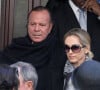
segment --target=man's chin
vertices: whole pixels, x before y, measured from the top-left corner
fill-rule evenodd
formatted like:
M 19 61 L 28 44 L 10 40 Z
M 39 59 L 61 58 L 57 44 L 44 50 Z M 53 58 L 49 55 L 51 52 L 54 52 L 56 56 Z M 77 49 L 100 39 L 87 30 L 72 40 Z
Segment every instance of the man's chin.
M 38 43 L 44 41 L 41 39 L 34 39 L 33 42 Z

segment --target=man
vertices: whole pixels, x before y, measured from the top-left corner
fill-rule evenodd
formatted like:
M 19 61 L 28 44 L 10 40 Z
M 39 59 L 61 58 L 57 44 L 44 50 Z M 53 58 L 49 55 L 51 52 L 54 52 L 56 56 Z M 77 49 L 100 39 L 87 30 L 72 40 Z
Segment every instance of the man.
M 51 11 L 53 15 L 53 19 L 54 19 L 58 28 L 57 29 L 59 37 L 62 43 L 64 34 L 72 28 L 82 28 L 81 24 L 80 26 L 79 17 L 79 13 L 78 11 L 77 13 L 78 9 L 82 9 L 84 11 L 85 15 L 85 20 L 86 18 L 85 25 L 86 23 L 86 28 L 85 28 L 90 35 L 92 40 L 91 46 L 92 44 L 92 50 L 94 53 L 94 59 L 99 60 L 100 58 L 100 54 L 99 56 L 100 50 L 100 33 L 99 35 L 100 31 L 100 6 L 97 2 L 96 0 L 56 0 L 52 1 L 54 0 L 49 0 L 49 3 L 48 1 L 47 6 Z M 54 5 L 52 7 L 51 3 L 52 4 Z M 57 3 L 53 3 L 54 1 Z
M 11 67 L 15 68 L 19 71 L 18 72 L 19 77 L 18 75 L 19 81 L 19 85 L 18 90 L 36 90 L 37 83 L 38 81 L 38 77 L 35 67 L 33 66 L 29 63 L 18 61 L 20 62 L 17 62 L 11 65 Z
M 0 56 L 1 61 L 0 62 L 1 63 L 6 63 L 11 64 L 16 62 L 20 60 L 21 61 L 28 62 L 32 64 L 36 68 L 39 79 L 38 78 L 38 82 L 37 89 L 35 90 L 62 90 L 61 83 L 63 80 L 61 79 L 63 75 L 62 74 L 65 58 L 66 57 L 64 54 L 63 50 L 60 45 L 56 37 L 56 32 L 53 28 L 53 22 L 50 14 L 47 8 L 40 6 L 33 8 L 31 12 L 29 13 L 28 17 L 28 21 L 27 25 L 28 33 L 26 37 L 24 37 L 18 38 L 13 40 L 11 45 L 4 49 L 4 50 Z

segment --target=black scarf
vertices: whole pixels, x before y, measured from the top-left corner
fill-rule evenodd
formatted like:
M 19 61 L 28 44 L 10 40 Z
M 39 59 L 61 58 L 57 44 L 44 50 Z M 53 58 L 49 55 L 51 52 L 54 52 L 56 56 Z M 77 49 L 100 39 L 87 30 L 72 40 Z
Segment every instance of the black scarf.
M 17 61 L 24 61 L 32 63 L 35 67 L 39 67 L 37 68 L 44 66 L 42 65 L 46 65 L 44 64 L 50 61 L 49 60 L 50 54 L 55 46 L 56 40 L 55 33 L 53 30 L 44 41 L 39 43 L 32 43 L 32 42 L 28 36 L 20 38 L 14 39 L 11 45 L 6 48 L 3 52 L 4 61 L 7 63 L 11 64 L 16 62 Z

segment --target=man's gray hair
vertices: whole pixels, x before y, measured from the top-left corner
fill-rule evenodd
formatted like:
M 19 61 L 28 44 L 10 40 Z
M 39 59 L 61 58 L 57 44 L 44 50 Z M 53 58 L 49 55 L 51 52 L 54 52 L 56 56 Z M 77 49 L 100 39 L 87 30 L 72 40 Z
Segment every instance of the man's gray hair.
M 32 64 L 25 62 L 19 61 L 9 66 L 19 69 L 18 68 L 20 69 L 20 72 L 19 72 L 22 76 L 24 81 L 32 81 L 34 86 L 33 87 L 35 90 L 37 85 L 38 80 L 38 76 L 35 68 Z

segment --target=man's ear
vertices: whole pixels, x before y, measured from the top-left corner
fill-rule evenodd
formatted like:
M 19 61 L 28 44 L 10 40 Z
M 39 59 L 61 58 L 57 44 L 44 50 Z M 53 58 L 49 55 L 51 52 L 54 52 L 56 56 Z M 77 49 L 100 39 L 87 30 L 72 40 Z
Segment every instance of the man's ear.
M 32 81 L 28 81 L 26 82 L 27 88 L 30 88 L 30 90 L 34 89 L 33 88 L 33 82 Z

